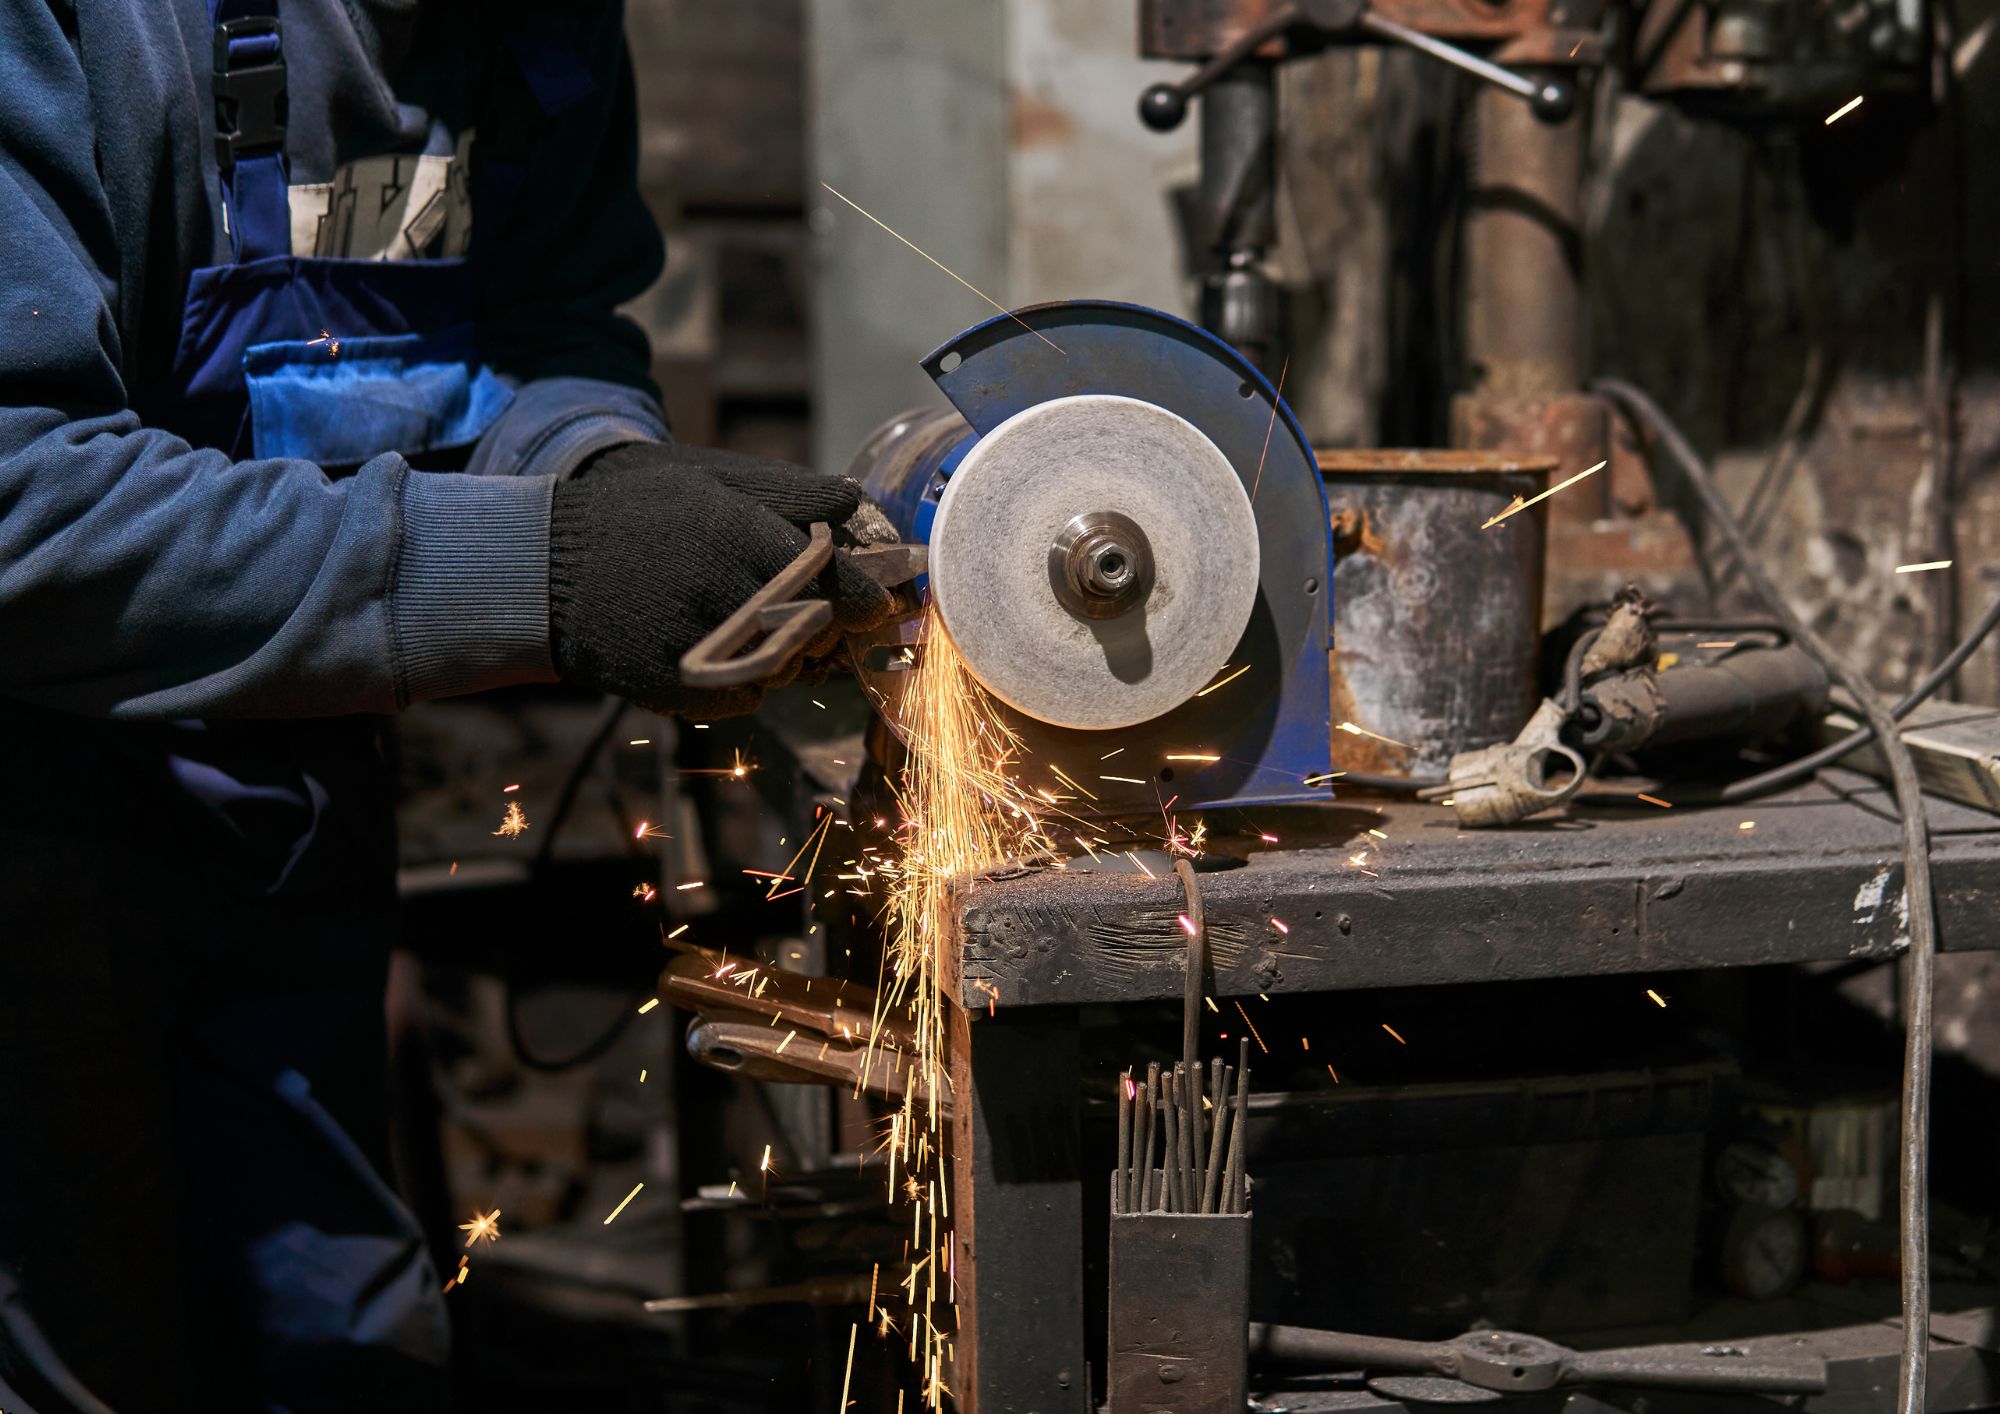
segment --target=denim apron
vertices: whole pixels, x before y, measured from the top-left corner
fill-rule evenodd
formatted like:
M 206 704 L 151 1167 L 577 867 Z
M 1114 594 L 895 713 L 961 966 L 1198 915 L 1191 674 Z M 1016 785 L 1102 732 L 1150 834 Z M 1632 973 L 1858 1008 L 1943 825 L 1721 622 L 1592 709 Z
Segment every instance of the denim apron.
M 387 1141 L 384 986 L 395 917 L 393 808 L 377 722 L 349 717 L 307 723 L 161 723 L 117 739 L 126 765 L 80 779 L 140 806 L 153 839 L 130 865 L 146 881 L 143 913 L 91 923 L 74 895 L 88 852 L 64 862 L 55 843 L 38 869 L 19 853 L 9 886 L 47 899 L 26 908 L 55 946 L 32 990 L 45 1010 L 66 1015 L 37 1054 L 67 1074 L 86 1064 L 64 1045 L 122 1048 L 137 1071 L 162 1071 L 160 1155 L 81 1154 L 79 1179 L 135 1172 L 134 1190 L 180 1209 L 152 1217 L 183 1228 L 174 1289 L 148 1293 L 158 1303 L 183 1303 L 174 1348 L 125 1358 L 174 1362 L 176 1394 L 154 1403 L 114 1348 L 71 1363 L 106 1374 L 105 1399 L 176 1408 L 195 1390 L 205 1411 L 436 1410 L 445 1396 L 448 1343 L 441 1286 L 415 1222 L 384 1181 Z M 469 249 L 441 259 L 379 260 L 295 256 L 285 156 L 285 52 L 277 0 L 210 0 L 219 176 L 233 259 L 192 273 L 171 371 L 133 399 L 146 422 L 234 456 L 309 458 L 335 474 L 387 450 L 434 460 L 471 445 L 510 402 L 510 386 L 476 361 L 472 334 L 479 270 L 523 169 L 499 160 L 481 166 Z M 574 51 L 507 44 L 539 105 L 575 75 Z M 63 789 L 63 760 L 103 759 L 103 736 L 49 717 L 50 799 Z M 119 1011 L 103 986 L 145 974 L 158 991 Z M 32 1309 L 50 1263 L 16 1273 Z M 42 1317 L 61 1352 L 63 1290 Z M 145 952 L 133 951 L 135 918 L 150 920 Z M 68 966 L 61 950 L 102 963 Z M 86 1038 L 74 1017 L 102 1026 Z M 133 1110 L 133 1134 L 153 1120 Z

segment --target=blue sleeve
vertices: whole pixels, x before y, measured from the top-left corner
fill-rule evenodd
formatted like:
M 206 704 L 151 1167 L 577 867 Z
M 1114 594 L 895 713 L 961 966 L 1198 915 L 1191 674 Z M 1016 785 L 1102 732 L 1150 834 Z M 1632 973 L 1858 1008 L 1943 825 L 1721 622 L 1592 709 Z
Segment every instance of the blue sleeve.
M 649 373 L 650 351 L 644 334 L 616 308 L 648 289 L 664 267 L 660 233 L 638 190 L 636 99 L 620 4 L 581 7 L 561 20 L 545 9 L 538 22 L 548 28 L 541 69 L 526 79 L 543 111 L 541 134 L 496 248 L 480 320 L 481 357 L 522 384 L 517 397 L 476 449 L 467 469 L 476 474 L 566 474 L 593 453 L 621 443 L 668 438 L 667 423 Z
M 70 38 L 45 5 L 0 5 L 0 42 L 9 80 L 0 86 L 0 405 L 0 694 L 60 709 L 121 717 L 309 716 L 393 709 L 418 699 L 553 676 L 548 642 L 547 515 L 553 480 L 415 473 L 396 455 L 379 456 L 339 482 L 308 461 L 235 461 L 142 425 L 129 408 L 116 318 L 117 270 L 109 206 L 95 169 L 87 92 Z

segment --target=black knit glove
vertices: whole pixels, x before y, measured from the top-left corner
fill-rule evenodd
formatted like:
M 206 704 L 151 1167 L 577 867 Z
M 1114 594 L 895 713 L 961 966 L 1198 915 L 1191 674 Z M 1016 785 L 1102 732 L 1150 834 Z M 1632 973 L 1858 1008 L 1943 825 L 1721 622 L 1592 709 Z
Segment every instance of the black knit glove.
M 834 621 L 790 663 L 764 682 L 726 689 L 688 689 L 679 679 L 680 657 L 801 553 L 808 543 L 804 527 L 823 521 L 835 527 L 836 540 L 866 500 L 858 484 L 778 462 L 670 444 L 634 443 L 604 452 L 555 488 L 550 527 L 551 643 L 561 678 L 631 700 L 653 710 L 713 719 L 753 711 L 768 688 L 825 673 L 846 634 L 877 627 L 896 611 L 894 597 L 851 565 L 839 549 L 811 592 L 829 601 Z

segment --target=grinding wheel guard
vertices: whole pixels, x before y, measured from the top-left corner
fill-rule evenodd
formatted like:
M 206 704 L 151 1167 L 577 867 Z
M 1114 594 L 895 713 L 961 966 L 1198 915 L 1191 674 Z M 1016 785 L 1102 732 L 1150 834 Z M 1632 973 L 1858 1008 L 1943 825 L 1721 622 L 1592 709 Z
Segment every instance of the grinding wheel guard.
M 686 686 L 724 689 L 770 678 L 832 622 L 832 609 L 824 600 L 797 598 L 831 562 L 833 551 L 831 528 L 823 522 L 812 525 L 807 548 L 681 658 L 680 675 Z M 914 545 L 869 546 L 848 553 L 852 564 L 885 588 L 912 581 L 925 570 L 926 548 Z M 762 641 L 745 650 L 745 645 L 760 637 Z

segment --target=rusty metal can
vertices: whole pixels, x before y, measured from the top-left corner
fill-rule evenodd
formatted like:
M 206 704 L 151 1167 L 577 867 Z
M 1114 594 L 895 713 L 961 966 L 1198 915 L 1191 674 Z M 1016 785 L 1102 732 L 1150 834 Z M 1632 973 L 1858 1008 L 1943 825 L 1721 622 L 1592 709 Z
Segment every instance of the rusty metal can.
M 1393 776 L 1442 776 L 1452 754 L 1513 739 L 1535 709 L 1546 536 L 1543 507 L 1530 508 L 1486 529 L 1487 522 L 1544 489 L 1555 459 L 1493 451 L 1356 449 L 1317 452 L 1331 514 L 1336 560 L 1331 664 L 1332 758 L 1334 769 Z

